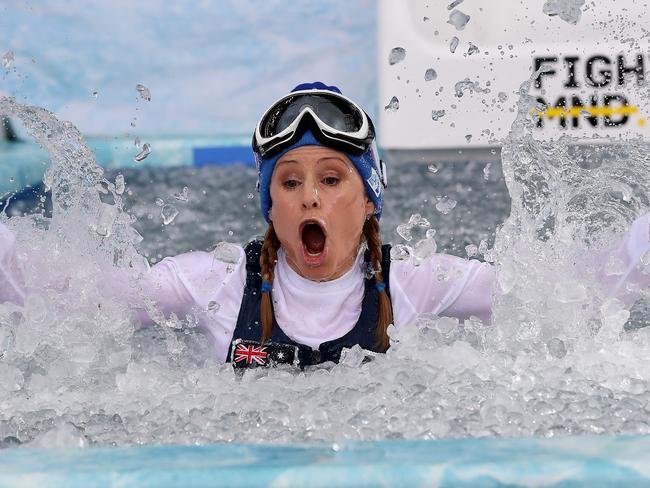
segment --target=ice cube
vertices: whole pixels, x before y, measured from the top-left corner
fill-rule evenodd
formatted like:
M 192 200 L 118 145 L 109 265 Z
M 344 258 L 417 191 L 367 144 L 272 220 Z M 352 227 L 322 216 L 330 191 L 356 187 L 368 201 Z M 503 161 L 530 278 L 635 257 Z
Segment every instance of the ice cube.
M 437 72 L 432 68 L 428 68 L 425 72 L 425 73 L 424 77 L 425 81 L 432 81 L 436 79 L 437 77 Z
M 397 97 L 393 96 L 388 104 L 384 107 L 385 111 L 396 112 L 399 108 L 399 101 Z
M 164 225 L 168 225 L 172 223 L 179 213 L 179 212 L 175 206 L 169 204 L 165 204 L 161 209 L 161 215 Z
M 144 143 L 142 147 L 142 150 L 133 158 L 135 162 L 140 162 L 147 158 L 150 155 L 151 151 L 151 147 L 149 143 Z
M 137 84 L 136 86 L 136 90 L 137 90 L 141 98 L 147 101 L 151 101 L 151 94 L 149 89 L 145 86 L 141 84 Z
M 404 48 L 400 47 L 396 47 L 391 50 L 391 51 L 388 59 L 389 65 L 393 65 L 397 64 L 401 62 L 405 59 L 406 55 L 406 51 Z
M 470 19 L 470 17 L 459 10 L 455 9 L 450 13 L 448 23 L 454 26 L 458 31 L 463 30 Z

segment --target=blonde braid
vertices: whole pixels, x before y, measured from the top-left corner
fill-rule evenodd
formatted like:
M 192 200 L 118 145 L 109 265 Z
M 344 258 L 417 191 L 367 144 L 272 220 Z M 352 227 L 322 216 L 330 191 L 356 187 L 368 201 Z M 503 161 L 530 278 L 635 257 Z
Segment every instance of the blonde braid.
M 366 239 L 371 260 L 374 270 L 376 284 L 384 284 L 384 279 L 382 275 L 381 262 L 381 249 L 382 245 L 378 219 L 373 215 L 364 225 L 363 232 Z M 393 318 L 391 301 L 385 289 L 385 284 L 379 292 L 379 314 L 376 331 L 376 344 L 379 349 L 383 351 L 387 350 L 389 346 L 389 338 L 387 332 L 388 326 L 393 322 Z
M 274 270 L 277 259 L 277 252 L 280 247 L 280 242 L 275 232 L 272 221 L 265 234 L 263 245 L 260 252 L 260 264 L 263 283 L 272 284 L 274 279 Z M 260 315 L 262 330 L 261 342 L 264 343 L 271 337 L 273 326 L 273 309 L 270 289 L 261 292 L 262 294 L 261 300 Z

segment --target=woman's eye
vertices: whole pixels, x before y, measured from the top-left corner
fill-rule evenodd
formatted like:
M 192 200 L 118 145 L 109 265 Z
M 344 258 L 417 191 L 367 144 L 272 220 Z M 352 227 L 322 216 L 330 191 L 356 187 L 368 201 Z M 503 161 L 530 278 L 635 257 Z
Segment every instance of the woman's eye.
M 328 176 L 323 179 L 323 183 L 326 185 L 330 186 L 334 186 L 335 185 L 340 181 L 338 177 L 332 176 Z
M 297 180 L 285 180 L 283 184 L 286 187 L 284 188 L 292 189 L 297 187 L 299 183 L 298 182 Z

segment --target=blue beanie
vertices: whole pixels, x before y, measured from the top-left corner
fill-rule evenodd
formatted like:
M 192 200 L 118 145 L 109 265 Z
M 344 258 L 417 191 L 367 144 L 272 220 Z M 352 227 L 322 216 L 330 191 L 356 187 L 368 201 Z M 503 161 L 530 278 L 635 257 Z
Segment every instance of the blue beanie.
M 361 156 L 356 156 L 343 152 L 351 161 L 361 176 L 369 199 L 374 203 L 377 220 L 381 217 L 383 201 L 383 186 L 380 176 L 375 168 L 380 164 L 375 142 L 373 142 Z M 258 160 L 258 188 L 262 213 L 265 220 L 269 222 L 269 211 L 271 207 L 270 185 L 273 171 L 278 160 L 291 150 L 304 146 L 311 145 L 324 146 L 308 129 L 297 142 L 270 158 Z M 320 82 L 299 84 L 291 92 L 313 89 L 326 90 L 342 94 L 336 86 L 328 86 Z

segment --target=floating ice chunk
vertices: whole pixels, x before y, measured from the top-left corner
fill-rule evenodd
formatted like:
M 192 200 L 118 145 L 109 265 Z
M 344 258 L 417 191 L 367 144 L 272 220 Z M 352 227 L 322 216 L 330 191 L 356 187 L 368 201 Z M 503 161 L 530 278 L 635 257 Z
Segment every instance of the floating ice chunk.
M 558 16 L 566 22 L 574 25 L 577 24 L 581 17 L 582 12 L 581 8 L 584 4 L 586 0 L 547 0 L 543 7 L 543 13 L 544 13 L 550 16 Z
M 408 260 L 411 255 L 410 247 L 400 244 L 391 247 L 390 253 L 391 261 L 397 261 Z
M 118 210 L 115 206 L 101 203 L 96 216 L 95 220 L 91 225 L 91 227 L 99 236 L 106 237 L 111 235 L 114 223 L 118 215 Z
M 48 303 L 42 295 L 34 293 L 30 293 L 24 301 L 24 312 L 26 321 L 35 324 L 44 324 L 48 315 Z
M 410 241 L 412 237 L 411 234 L 411 230 L 416 227 L 426 228 L 431 226 L 427 219 L 416 213 L 411 215 L 407 224 L 401 224 L 397 227 L 396 231 L 401 237 L 407 241 Z
M 11 365 L 0 362 L 0 384 L 8 391 L 18 391 L 23 387 L 24 383 L 24 377 L 20 370 L 15 367 Z
M 474 82 L 466 78 L 465 79 L 456 83 L 454 87 L 456 97 L 461 98 L 465 92 L 469 91 L 471 93 L 477 92 L 478 93 L 489 93 L 491 89 L 487 88 L 481 88 L 478 82 Z
M 399 108 L 399 100 L 397 97 L 393 96 L 388 104 L 384 107 L 385 111 L 396 112 Z
M 435 206 L 436 210 L 445 215 L 450 213 L 457 204 L 457 201 L 447 196 L 442 196 L 444 197 L 439 197 Z
M 568 280 L 570 281 L 557 282 L 554 288 L 553 296 L 559 303 L 575 303 L 584 301 L 587 297 L 587 290 L 583 284 L 574 280 Z
M 188 191 L 189 193 L 188 187 L 185 186 L 180 192 L 174 194 L 173 197 L 174 198 L 179 201 L 186 202 L 187 202 L 189 198 Z
M 136 90 L 137 90 L 141 98 L 147 101 L 151 101 L 151 94 L 149 89 L 145 86 L 141 84 L 137 84 L 136 86 Z
M 487 181 L 490 177 L 491 167 L 491 163 L 487 163 L 485 167 L 483 169 L 483 179 Z
M 144 143 L 142 147 L 142 150 L 133 158 L 135 162 L 140 162 L 147 158 L 151 152 L 151 147 L 149 143 Z
M 436 174 L 439 170 L 438 166 L 434 164 L 429 164 L 427 168 L 430 173 Z
M 407 224 L 401 224 L 397 226 L 396 231 L 398 235 L 408 242 L 412 239 L 411 232 L 411 227 Z
M 487 251 L 488 253 L 488 244 L 486 240 L 484 239 L 482 239 L 479 244 L 478 248 L 478 252 L 484 255 Z
M 443 117 L 446 113 L 446 111 L 444 110 L 432 110 L 431 115 L 432 120 L 436 121 Z
M 517 282 L 518 275 L 513 263 L 510 261 L 506 261 L 501 264 L 498 270 L 498 280 L 501 290 L 505 293 L 509 293 L 514 287 Z
M 442 335 L 447 335 L 456 331 L 459 327 L 459 322 L 458 318 L 452 317 L 439 317 L 433 324 L 434 328 L 438 330 Z
M 172 223 L 179 213 L 179 212 L 175 206 L 169 204 L 165 204 L 161 209 L 161 216 L 163 220 L 163 225 L 168 225 Z
M 622 331 L 625 324 L 629 318 L 630 314 L 629 310 L 627 310 L 622 302 L 615 298 L 610 298 L 603 303 L 600 308 L 601 316 L 602 326 L 598 333 L 597 337 L 600 341 L 608 344 L 616 340 Z
M 553 338 L 548 341 L 547 345 L 548 349 L 550 355 L 558 359 L 565 357 L 567 353 L 566 345 L 561 339 L 557 338 Z
M 69 344 L 69 349 L 72 353 L 70 360 L 75 363 L 83 363 L 87 364 L 91 363 L 96 356 L 98 352 L 98 345 L 94 343 L 88 342 L 78 342 Z
M 472 244 L 465 246 L 465 249 L 467 257 L 470 258 L 477 256 L 478 252 L 478 249 L 476 245 Z
M 449 48 L 451 53 L 455 53 L 459 43 L 459 38 L 455 36 L 453 36 L 450 42 L 450 44 Z
M 14 55 L 13 51 L 8 51 L 3 55 L 2 60 L 2 64 L 4 69 L 7 70 L 10 68 L 14 60 Z
M 346 348 L 342 351 L 340 360 L 339 364 L 349 367 L 354 368 L 358 368 L 364 361 L 368 354 L 368 352 L 364 350 L 358 345 L 355 345 L 350 348 Z
M 430 222 L 425 218 L 420 215 L 421 214 L 416 213 L 411 215 L 408 222 L 411 227 L 419 227 L 426 228 L 431 226 Z
M 463 30 L 471 17 L 456 9 L 450 12 L 448 23 L 454 26 L 458 31 Z
M 479 48 L 471 42 L 469 42 L 469 47 L 467 53 L 469 55 L 475 54 L 475 53 L 479 52 Z
M 388 60 L 389 64 L 390 65 L 394 65 L 404 60 L 406 56 L 406 51 L 404 48 L 400 47 L 396 47 L 391 50 Z
M 88 442 L 81 429 L 70 422 L 60 421 L 52 429 L 40 435 L 28 444 L 30 447 L 49 448 L 53 448 L 88 447 Z
M 122 174 L 118 174 L 115 179 L 115 193 L 119 195 L 123 194 L 125 190 L 125 180 L 123 175 Z
M 429 68 L 425 71 L 424 80 L 427 81 L 432 81 L 436 79 L 437 77 L 437 73 L 434 68 Z
M 620 182 L 612 183 L 610 192 L 613 197 L 628 203 L 632 200 L 634 192 L 629 186 L 625 184 Z
M 238 264 L 240 257 L 240 252 L 237 246 L 226 242 L 220 242 L 215 248 L 213 252 L 215 259 L 219 260 L 219 261 L 231 264 Z
M 437 249 L 437 244 L 434 238 L 426 238 L 417 242 L 414 247 L 413 251 L 413 255 L 419 260 L 423 261 L 428 259 L 436 253 Z

